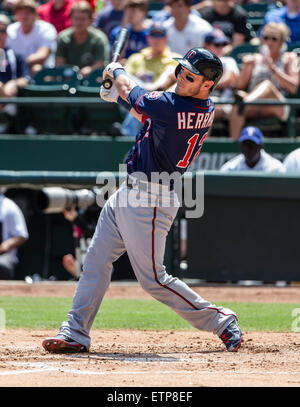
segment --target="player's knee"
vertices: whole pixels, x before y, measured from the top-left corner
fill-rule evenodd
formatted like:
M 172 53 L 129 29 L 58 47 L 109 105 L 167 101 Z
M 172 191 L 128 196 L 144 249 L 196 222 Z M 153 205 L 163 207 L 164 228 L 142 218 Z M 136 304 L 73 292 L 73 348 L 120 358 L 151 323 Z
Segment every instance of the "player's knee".
M 160 298 L 162 289 L 163 290 L 165 290 L 166 285 L 162 282 L 157 279 L 146 279 L 142 281 L 139 281 L 142 288 L 150 295 L 155 298 L 159 297 Z
M 157 290 L 157 285 L 158 285 L 156 281 L 155 280 L 147 279 L 139 279 L 139 282 L 143 290 L 145 291 L 152 296 Z

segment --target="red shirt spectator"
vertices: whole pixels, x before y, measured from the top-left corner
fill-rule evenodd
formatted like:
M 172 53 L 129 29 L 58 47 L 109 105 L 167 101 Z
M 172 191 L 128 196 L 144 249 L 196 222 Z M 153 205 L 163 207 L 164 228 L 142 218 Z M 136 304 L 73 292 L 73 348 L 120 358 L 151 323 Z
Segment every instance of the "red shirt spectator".
M 46 3 L 41 5 L 37 8 L 37 12 L 40 18 L 41 19 L 54 25 L 58 33 L 63 30 L 71 26 L 70 15 L 70 11 L 72 6 L 76 0 L 50 0 Z

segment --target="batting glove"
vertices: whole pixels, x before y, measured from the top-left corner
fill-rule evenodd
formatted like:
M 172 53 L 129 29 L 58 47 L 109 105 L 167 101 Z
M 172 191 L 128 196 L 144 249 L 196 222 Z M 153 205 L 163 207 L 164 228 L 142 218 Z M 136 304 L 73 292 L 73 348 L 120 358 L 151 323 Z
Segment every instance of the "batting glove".
M 100 88 L 100 97 L 104 100 L 110 102 L 118 103 L 118 100 L 119 94 L 115 86 L 115 85 L 114 81 L 113 84 L 111 88 L 109 89 L 107 89 L 102 86 Z
M 103 79 L 110 78 L 110 79 L 114 79 L 114 75 L 113 72 L 117 69 L 124 69 L 124 68 L 120 63 L 116 62 L 111 62 L 113 63 L 108 64 L 105 68 L 103 72 Z

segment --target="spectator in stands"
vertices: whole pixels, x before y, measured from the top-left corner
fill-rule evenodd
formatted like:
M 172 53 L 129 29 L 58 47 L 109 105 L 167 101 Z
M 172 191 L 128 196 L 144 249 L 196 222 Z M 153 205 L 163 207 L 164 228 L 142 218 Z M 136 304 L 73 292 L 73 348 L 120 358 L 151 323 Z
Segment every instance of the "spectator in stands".
M 94 70 L 103 67 L 107 62 L 109 58 L 109 43 L 105 34 L 101 31 L 91 26 L 92 22 L 92 7 L 85 1 L 80 1 L 73 4 L 70 15 L 72 27 L 62 31 L 58 36 L 56 56 L 56 66 L 67 65 L 75 65 L 79 67 L 83 76 L 87 76 Z
M 272 9 L 265 14 L 263 26 L 271 22 L 277 22 L 275 23 L 283 22 L 289 27 L 290 31 L 290 37 L 289 41 L 292 42 L 300 41 L 300 0 L 285 0 L 285 5 L 279 8 Z
M 152 16 L 152 20 L 156 22 L 163 22 L 167 20 L 168 18 L 172 17 L 170 9 L 170 5 L 168 4 L 168 0 L 163 0 L 164 5 L 162 9 L 160 10 L 155 11 Z M 200 4 L 204 7 L 211 5 L 211 0 L 202 0 L 201 2 L 197 2 L 197 0 L 192 0 L 191 10 L 191 14 L 192 13 L 200 17 L 201 17 L 201 15 L 199 11 L 201 9 Z
M 212 31 L 212 26 L 207 21 L 191 12 L 191 8 L 192 0 L 169 0 L 168 4 L 170 7 L 171 17 L 164 22 L 164 24 L 167 30 L 168 41 L 168 45 L 172 51 L 184 56 L 188 50 L 194 47 L 202 47 L 204 43 L 204 39 L 207 34 Z
M 111 0 L 96 16 L 93 26 L 97 28 L 102 30 L 107 36 L 110 41 L 111 39 L 111 31 L 116 27 L 122 25 L 122 22 L 124 14 L 123 5 L 124 7 L 124 0 Z
M 93 19 L 94 17 L 94 13 L 96 9 L 96 0 L 86 0 L 90 5 L 92 9 L 93 13 Z M 78 2 L 78 1 L 82 1 L 80 0 L 74 0 Z
M 131 55 L 128 59 L 126 65 L 127 72 L 132 75 L 141 82 L 141 85 L 148 90 L 164 90 L 176 80 L 175 75 L 175 67 L 179 64 L 172 58 L 180 57 L 180 55 L 170 51 L 167 45 L 168 38 L 164 26 L 158 22 L 154 22 L 150 27 L 147 36 L 147 40 L 148 46 L 137 53 Z M 142 125 L 140 121 L 139 121 L 128 112 L 120 129 L 122 134 L 126 136 L 133 136 Z M 166 82 L 163 78 L 169 77 L 170 74 L 170 78 Z
M 300 172 L 300 148 L 297 148 L 288 154 L 283 161 L 283 163 L 287 172 Z
M 73 229 L 74 249 L 76 258 L 70 253 L 63 256 L 62 263 L 64 267 L 74 279 L 78 279 L 80 275 L 81 270 L 81 266 L 83 259 L 82 252 L 85 252 L 92 237 L 94 233 L 96 225 L 96 221 L 92 220 L 88 214 L 88 210 L 81 210 L 72 205 L 72 207 L 63 211 L 64 216 L 66 220 L 70 221 L 73 225 Z
M 230 42 L 229 38 L 219 29 L 215 28 L 212 32 L 205 37 L 205 42 L 204 47 L 212 52 L 220 58 L 222 62 L 224 71 L 221 79 L 211 94 L 212 99 L 215 101 L 222 99 L 228 99 L 232 98 L 233 94 L 233 89 L 235 88 L 239 74 L 239 69 L 236 62 L 234 58 L 224 55 L 224 51 L 226 47 Z M 215 118 L 227 117 L 228 113 L 228 108 L 231 109 L 230 105 L 221 105 L 215 104 Z
M 129 32 L 129 37 L 126 48 L 124 50 L 122 63 L 124 64 L 129 56 L 134 53 L 138 52 L 147 46 L 147 35 L 149 27 L 151 23 L 147 18 L 148 4 L 148 0 L 124 0 L 124 13 L 123 24 L 128 28 Z M 114 28 L 111 32 L 110 43 L 113 44 L 116 37 L 122 26 L 120 25 Z
M 75 1 L 76 0 L 50 0 L 45 3 L 40 5 L 37 9 L 37 13 L 41 20 L 45 21 L 52 24 L 56 29 L 57 33 L 58 33 L 67 28 L 71 26 L 70 14 L 71 8 Z
M 154 22 L 150 27 L 147 36 L 147 42 L 148 46 L 137 53 L 131 55 L 126 62 L 126 66 L 127 72 L 134 76 L 144 83 L 146 90 L 157 90 L 157 88 L 154 89 L 152 85 L 161 75 L 166 69 L 170 67 L 172 72 L 175 72 L 175 67 L 179 64 L 172 58 L 179 57 L 181 55 L 171 51 L 167 45 L 168 39 L 166 29 L 160 22 Z M 175 73 L 174 75 L 174 82 L 175 80 Z
M 220 169 L 221 172 L 236 171 L 249 171 L 249 170 L 281 173 L 285 172 L 285 167 L 281 162 L 264 151 L 264 138 L 262 132 L 256 127 L 245 127 L 242 131 L 239 138 L 239 144 L 241 153 L 224 164 Z
M 1 59 L 0 80 L 0 97 L 4 97 L 7 98 L 16 96 L 19 90 L 28 84 L 30 77 L 28 67 L 23 57 L 17 54 L 10 48 L 6 48 L 7 32 L 7 28 L 10 23 L 10 19 L 5 15 L 0 15 L 0 47 L 4 52 Z M 5 114 L 5 121 L 0 126 L 0 134 L 8 131 L 11 125 L 16 112 L 16 106 L 13 104 L 7 104 L 1 107 L 0 106 L 0 111 Z
M 232 0 L 213 0 L 212 5 L 207 7 L 201 8 L 201 14 L 202 18 L 209 22 L 212 26 L 221 29 L 230 40 L 232 47 L 234 47 L 243 43 L 250 41 L 251 37 L 251 33 L 248 25 L 247 24 L 247 13 L 240 7 L 235 5 L 235 2 Z
M 268 117 L 275 117 L 283 121 L 287 120 L 289 113 L 289 108 L 287 105 L 281 106 L 244 106 L 243 101 L 252 102 L 261 99 L 271 99 L 284 101 L 287 96 L 297 92 L 299 85 L 299 66 L 297 54 L 293 52 L 286 52 L 286 42 L 289 36 L 289 28 L 283 23 L 270 23 L 263 27 L 261 38 L 261 45 L 260 52 L 244 56 L 243 63 L 237 85 L 236 100 L 241 104 L 233 106 L 229 117 L 230 133 L 230 137 L 237 140 L 246 119 L 256 119 Z
M 18 54 L 22 55 L 26 60 L 32 74 L 36 73 L 45 66 L 54 66 L 54 59 L 53 54 L 55 50 L 57 33 L 55 27 L 50 23 L 37 19 L 37 5 L 34 0 L 19 0 L 16 4 L 14 10 L 14 14 L 16 22 L 9 25 L 7 29 L 7 46 L 12 49 Z
M 10 280 L 14 278 L 15 267 L 18 262 L 17 252 L 17 248 L 24 244 L 28 238 L 28 232 L 25 220 L 21 209 L 10 199 L 4 195 L 5 189 L 1 187 L 0 190 L 0 280 Z
M 64 267 L 75 280 L 79 279 L 82 267 L 83 260 L 90 241 L 93 236 L 96 226 L 99 213 L 96 217 L 95 214 L 89 208 L 84 210 L 78 209 L 73 204 L 70 209 L 63 212 L 65 219 L 69 221 L 73 224 L 73 233 L 75 257 L 70 253 L 63 256 L 62 263 Z M 131 279 L 135 279 L 134 273 L 126 251 L 116 262 L 113 263 L 113 272 L 117 275 L 117 279 L 122 279 L 123 277 Z M 111 195 L 112 191 L 108 193 Z
M 13 10 L 15 5 L 17 1 L 18 0 L 2 0 L 0 3 L 0 12 L 3 13 L 4 13 L 10 17 L 14 16 L 13 15 Z

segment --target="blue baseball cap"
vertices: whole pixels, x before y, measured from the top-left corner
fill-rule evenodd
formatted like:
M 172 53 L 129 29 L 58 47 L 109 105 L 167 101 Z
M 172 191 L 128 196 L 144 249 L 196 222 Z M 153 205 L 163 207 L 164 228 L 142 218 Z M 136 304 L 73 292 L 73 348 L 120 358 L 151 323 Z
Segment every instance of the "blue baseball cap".
M 264 138 L 262 133 L 259 128 L 251 126 L 250 126 L 243 128 L 243 129 L 240 135 L 239 141 L 240 143 L 247 140 L 251 141 L 258 145 L 259 145 L 263 144 Z
M 225 46 L 226 45 L 230 43 L 230 39 L 224 34 L 224 32 L 217 28 L 214 28 L 212 31 L 205 36 L 205 43 L 209 44 L 213 44 L 217 45 L 221 44 Z
M 162 23 L 158 22 L 154 22 L 150 27 L 148 33 L 150 36 L 160 38 L 164 37 L 168 34 L 167 33 L 166 29 Z

